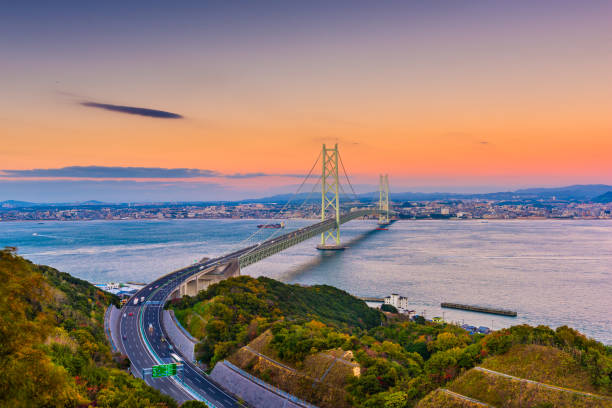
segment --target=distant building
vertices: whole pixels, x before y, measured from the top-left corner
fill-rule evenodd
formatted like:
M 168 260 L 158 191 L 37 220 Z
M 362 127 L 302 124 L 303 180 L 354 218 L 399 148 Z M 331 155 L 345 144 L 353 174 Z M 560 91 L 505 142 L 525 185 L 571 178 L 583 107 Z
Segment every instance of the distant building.
M 384 298 L 384 303 L 387 304 L 391 305 L 397 308 L 398 309 L 407 309 L 409 308 L 408 303 L 408 298 L 401 296 L 397 294 L 391 294 L 391 295 Z

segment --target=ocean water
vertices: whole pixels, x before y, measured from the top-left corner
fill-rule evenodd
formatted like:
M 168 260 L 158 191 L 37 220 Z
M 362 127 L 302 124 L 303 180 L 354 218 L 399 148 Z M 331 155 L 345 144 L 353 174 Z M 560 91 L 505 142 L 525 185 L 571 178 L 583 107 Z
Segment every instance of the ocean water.
M 350 247 L 340 252 L 322 252 L 315 249 L 318 239 L 312 239 L 244 269 L 241 273 L 256 276 L 262 275 L 292 283 L 333 285 L 355 295 L 383 297 L 395 293 L 408 297 L 412 308 L 427 317 L 440 316 L 447 320 L 498 328 L 524 323 L 533 325 L 544 324 L 553 327 L 568 325 L 604 343 L 612 344 L 612 220 L 503 220 L 427 221 L 397 221 L 386 231 L 377 231 L 374 221 L 353 221 L 342 226 L 342 241 Z M 19 254 L 37 263 L 46 264 L 94 283 L 113 281 L 147 282 L 202 258 L 218 256 L 240 248 L 248 243 L 312 223 L 308 220 L 288 220 L 286 230 L 257 230 L 258 220 L 163 220 L 159 221 L 12 222 L 0 223 L 0 246 L 17 246 Z M 447 301 L 516 310 L 519 316 L 514 318 L 439 308 L 440 303 Z M 255 237 L 245 241 L 254 232 Z

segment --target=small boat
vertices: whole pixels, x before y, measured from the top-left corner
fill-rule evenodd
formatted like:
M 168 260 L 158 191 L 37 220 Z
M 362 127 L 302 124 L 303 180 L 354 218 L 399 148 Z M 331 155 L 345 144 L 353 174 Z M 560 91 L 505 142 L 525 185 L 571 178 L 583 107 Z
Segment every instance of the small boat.
M 271 224 L 261 224 L 257 225 L 257 228 L 270 229 L 281 229 L 285 227 L 285 223 L 283 222 L 279 223 Z

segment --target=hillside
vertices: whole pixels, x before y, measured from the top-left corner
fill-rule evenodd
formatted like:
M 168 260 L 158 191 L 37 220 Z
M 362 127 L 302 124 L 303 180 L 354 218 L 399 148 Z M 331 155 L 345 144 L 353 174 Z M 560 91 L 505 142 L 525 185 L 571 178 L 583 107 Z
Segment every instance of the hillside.
M 593 202 L 602 203 L 608 203 L 612 202 L 612 191 L 608 191 L 592 199 Z
M 345 389 L 348 384 L 348 379 L 360 373 L 359 364 L 353 361 L 352 352 L 343 350 L 338 347 L 310 353 L 301 360 L 290 362 L 280 356 L 274 343 L 274 336 L 271 330 L 267 331 L 228 357 L 230 362 L 273 385 L 282 389 L 304 400 L 308 400 L 323 408 L 330 407 L 339 408 L 350 407 Z M 306 326 L 314 329 L 323 328 L 323 324 L 312 320 Z
M 6 248 L 0 251 L 0 317 L 0 407 L 69 407 L 88 406 L 111 407 L 177 407 L 175 402 L 119 368 L 104 335 L 103 318 L 106 307 L 117 299 L 86 282 L 46 266 L 35 265 L 16 255 L 13 249 Z M 126 361 L 122 359 L 121 364 L 125 366 Z
M 514 380 L 489 374 L 473 368 L 479 366 L 501 369 L 510 374 L 609 396 L 612 389 L 612 350 L 567 327 L 558 328 L 517 326 L 487 335 L 472 335 L 454 325 L 411 321 L 400 315 L 369 309 L 363 302 L 340 290 L 326 286 L 304 287 L 284 284 L 270 279 L 241 276 L 213 285 L 193 298 L 186 298 L 172 305 L 179 320 L 200 342 L 197 346 L 198 357 L 211 366 L 224 358 L 269 383 L 323 408 L 339 407 L 388 408 L 450 406 L 463 407 L 482 406 L 456 395 L 475 387 L 474 395 L 485 399 L 487 392 L 511 400 L 516 389 L 547 406 L 573 401 L 581 407 L 585 396 L 567 399 L 567 395 L 548 389 L 541 392 L 533 385 L 516 388 Z M 498 406 L 499 398 L 490 396 L 491 405 Z M 528 400 L 518 398 L 525 407 Z
M 262 277 L 254 279 L 245 275 L 225 280 L 211 286 L 194 297 L 185 297 L 171 306 L 180 322 L 195 337 L 203 340 L 196 348 L 198 358 L 206 364 L 212 366 L 268 329 L 274 323 L 281 320 L 294 321 L 307 321 L 315 319 L 335 327 L 350 331 L 356 329 L 366 329 L 380 324 L 382 317 L 381 313 L 368 307 L 364 302 L 339 289 L 325 285 L 306 287 L 295 285 L 287 285 L 272 279 Z
M 554 333 L 541 327 L 528 329 L 525 325 L 508 329 L 502 338 L 498 333 L 497 338 L 514 340 L 501 347 L 500 351 L 507 351 L 484 359 L 478 367 L 469 370 L 444 386 L 447 389 L 437 389 L 420 401 L 417 408 L 432 408 L 441 406 L 460 407 L 481 406 L 468 400 L 472 399 L 496 407 L 513 407 L 572 408 L 591 407 L 612 408 L 612 357 L 609 349 L 596 342 L 587 339 L 570 329 L 562 328 Z
M 612 396 L 612 387 L 594 386 L 590 373 L 574 357 L 570 352 L 553 347 L 531 344 L 526 345 L 514 345 L 507 353 L 484 360 L 481 367 L 500 372 L 517 377 L 585 392 L 603 395 Z
M 509 407 L 574 408 L 612 408 L 612 401 L 577 393 L 572 391 L 549 388 L 536 384 L 504 377 L 499 375 L 472 369 L 464 374 L 448 385 L 448 389 L 461 395 L 469 397 L 496 407 Z M 429 406 L 424 403 L 419 406 L 420 408 Z

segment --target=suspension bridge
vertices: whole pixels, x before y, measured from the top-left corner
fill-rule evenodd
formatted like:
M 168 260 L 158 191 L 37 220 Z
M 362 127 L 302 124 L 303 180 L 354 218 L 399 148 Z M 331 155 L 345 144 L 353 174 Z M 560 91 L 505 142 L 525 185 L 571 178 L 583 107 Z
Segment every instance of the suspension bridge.
M 379 182 L 379 200 L 378 205 L 364 208 L 354 207 L 347 211 L 342 211 L 340 196 L 351 196 L 345 192 L 340 180 L 343 174 L 354 199 L 358 199 L 343 164 L 337 144 L 330 148 L 323 145 L 322 150 L 314 164 L 293 197 L 297 197 L 304 186 L 310 178 L 316 165 L 321 161 L 321 175 L 313 186 L 311 193 L 320 185 L 321 189 L 321 222 L 277 236 L 279 230 L 275 230 L 271 237 L 251 245 L 242 248 L 223 257 L 223 261 L 207 267 L 200 265 L 201 271 L 193 274 L 181 283 L 172 294 L 170 298 L 177 298 L 186 295 L 193 296 L 210 285 L 226 278 L 239 275 L 240 269 L 257 262 L 307 240 L 320 235 L 320 243 L 315 248 L 325 251 L 346 249 L 341 243 L 340 234 L 340 225 L 355 219 L 366 217 L 378 217 L 379 224 L 383 227 L 391 223 L 391 211 L 389 205 L 389 184 L 387 175 L 380 175 Z M 265 229 L 260 229 L 243 241 L 241 245 L 260 236 Z M 294 198 L 290 198 L 279 211 L 280 218 Z M 311 196 L 307 196 L 298 209 L 305 205 Z
M 312 190 L 321 185 L 321 220 L 315 224 L 279 235 L 277 229 L 270 237 L 247 245 L 246 242 L 257 238 L 264 231 L 257 231 L 240 244 L 241 248 L 222 257 L 207 259 L 165 275 L 138 291 L 121 310 L 116 324 L 109 324 L 111 335 L 118 349 L 130 359 L 132 374 L 145 379 L 150 385 L 171 396 L 180 403 L 190 399 L 202 400 L 210 407 L 241 407 L 240 402 L 235 396 L 227 392 L 222 384 L 217 384 L 187 358 L 181 362 L 182 374 L 180 380 L 174 377 L 152 379 L 147 376 L 153 366 L 174 361 L 181 348 L 172 343 L 162 324 L 162 307 L 167 300 L 187 295 L 194 296 L 212 284 L 232 276 L 238 276 L 241 269 L 302 242 L 320 235 L 320 243 L 315 248 L 323 251 L 344 249 L 340 237 L 340 225 L 355 219 L 365 217 L 378 217 L 379 224 L 383 227 L 391 222 L 392 212 L 389 207 L 389 186 L 387 174 L 379 177 L 379 205 L 354 206 L 348 210 L 341 207 L 341 193 L 345 194 L 339 178 L 343 174 L 353 195 L 357 197 L 345 169 L 336 143 L 332 149 L 324 145 L 315 163 L 295 194 L 294 199 L 307 183 L 317 164 L 321 160 L 321 174 Z M 280 218 L 292 200 L 288 200 L 278 213 Z

